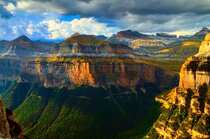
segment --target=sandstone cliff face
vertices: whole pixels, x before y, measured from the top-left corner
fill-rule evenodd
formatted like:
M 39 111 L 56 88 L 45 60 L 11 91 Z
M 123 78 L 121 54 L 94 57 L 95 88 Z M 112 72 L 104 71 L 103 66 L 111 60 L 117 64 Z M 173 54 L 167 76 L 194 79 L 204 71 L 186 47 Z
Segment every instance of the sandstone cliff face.
M 199 51 L 198 55 L 199 53 L 199 55 L 202 54 L 208 54 L 205 52 L 210 52 L 210 34 L 208 33 L 205 37 L 201 44 Z
M 179 87 L 186 89 L 190 88 L 193 89 L 198 89 L 198 87 L 204 84 L 210 85 L 210 33 L 208 34 L 207 34 L 205 38 L 202 42 L 200 46 L 199 51 L 195 56 L 188 58 L 184 64 L 183 65 L 180 72 L 180 80 Z
M 60 87 L 58 88 L 66 87 L 70 88 L 76 86 L 84 85 L 97 86 L 105 86 L 114 85 L 131 88 L 139 88 L 151 85 L 158 87 L 161 90 L 170 86 L 177 85 L 172 81 L 176 81 L 175 75 L 155 66 L 143 63 L 144 62 L 137 62 L 132 59 L 126 58 L 81 58 L 51 57 L 46 58 L 41 58 L 20 60 L 16 59 L 0 59 L 0 66 L 5 68 L 0 69 L 0 89 L 4 89 L 12 82 L 10 81 L 27 82 L 40 84 L 46 87 Z M 169 86 L 165 87 L 165 82 L 169 83 Z
M 157 40 L 153 39 L 155 40 L 151 39 L 137 39 L 131 42 L 131 47 L 134 49 L 138 49 L 138 48 L 146 46 L 147 47 L 165 47 L 165 44 L 161 41 Z
M 175 138 L 180 139 L 184 138 L 201 139 L 210 139 L 210 86 L 209 88 L 210 82 L 210 68 L 209 49 L 206 44 L 210 42 L 210 38 L 208 42 L 207 41 L 207 37 L 208 39 L 210 35 L 209 33 L 205 38 L 205 39 L 201 46 L 200 50 L 198 54 L 192 57 L 187 59 L 183 65 L 180 72 L 180 79 L 179 86 L 174 89 L 169 93 L 156 98 L 163 104 L 163 111 L 153 126 L 146 138 Z M 205 44 L 205 49 L 203 46 Z
M 76 62 L 69 66 L 68 67 L 67 71 L 67 75 L 71 82 L 76 85 L 95 85 L 96 83 L 92 73 L 91 72 L 90 65 L 91 67 L 90 63 L 86 62 L 78 63 Z
M 210 71 L 209 67 L 210 59 L 207 57 L 191 57 L 193 58 L 188 58 L 187 61 L 183 65 L 180 72 L 180 78 L 179 87 L 186 89 L 190 88 L 194 89 L 198 89 L 198 87 L 206 83 L 208 86 L 210 83 Z
M 144 86 L 145 83 L 155 84 L 164 87 L 165 82 L 170 82 L 174 76 L 157 67 L 149 65 L 142 63 L 138 63 L 134 61 L 128 61 L 120 59 L 101 60 L 97 61 L 93 59 L 72 59 L 71 61 L 61 62 L 56 61 L 54 62 L 41 62 L 43 61 L 29 63 L 25 63 L 23 68 L 24 70 L 20 80 L 27 82 L 36 82 L 34 81 L 41 82 L 46 87 L 68 87 L 76 85 L 104 86 L 109 85 L 117 85 L 125 87 L 134 88 L 137 86 Z

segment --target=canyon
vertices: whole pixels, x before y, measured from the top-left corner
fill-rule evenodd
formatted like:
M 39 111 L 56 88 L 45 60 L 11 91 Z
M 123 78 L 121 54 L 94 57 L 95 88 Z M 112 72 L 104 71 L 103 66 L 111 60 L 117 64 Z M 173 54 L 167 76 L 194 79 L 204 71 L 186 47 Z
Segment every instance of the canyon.
M 4 105 L 0 106 L 0 118 L 4 123 L 0 129 L 3 138 L 8 138 L 55 139 L 60 138 L 64 139 L 73 138 L 81 139 L 86 138 L 94 139 L 137 138 L 176 138 L 209 138 L 209 100 L 208 85 L 210 84 L 209 67 L 209 33 L 205 38 L 200 47 L 199 53 L 187 59 L 181 67 L 179 82 L 177 71 L 179 66 L 183 59 L 179 60 L 160 58 L 156 59 L 142 55 L 141 54 L 125 44 L 136 39 L 153 39 L 157 36 L 149 36 L 130 31 L 122 31 L 110 38 L 105 38 L 101 36 L 75 34 L 58 44 L 45 43 L 32 41 L 25 36 L 22 36 L 12 41 L 1 41 L 2 49 L 0 60 L 0 76 L 0 92 Z M 181 47 L 175 47 L 161 46 L 160 50 L 170 49 L 174 53 L 178 50 L 184 49 L 190 55 L 196 51 L 200 42 L 196 40 L 190 41 L 180 41 Z M 170 40 L 176 40 L 179 38 L 171 36 L 166 36 Z M 116 42 L 121 41 L 124 43 L 113 43 L 109 41 L 113 38 Z M 165 34 L 159 35 L 160 40 L 165 38 Z M 159 103 L 155 99 L 162 103 L 162 109 L 160 110 Z M 170 88 L 175 88 L 169 93 L 167 93 Z M 193 50 L 187 50 L 191 45 Z M 40 48 L 45 45 L 47 48 Z M 154 45 L 158 45 L 155 40 Z M 149 50 L 147 46 L 145 49 Z M 152 50 L 152 52 L 159 53 Z
M 140 134 L 133 129 L 138 128 L 142 129 L 141 137 L 146 133 L 149 127 L 157 116 L 159 112 L 159 105 L 154 101 L 154 97 L 161 92 L 177 85 L 177 75 L 161 68 L 148 63 L 142 60 L 137 61 L 131 58 L 101 57 L 96 58 L 88 57 L 72 57 L 54 56 L 52 57 L 41 57 L 22 59 L 5 57 L 0 60 L 0 66 L 5 67 L 0 70 L 0 79 L 2 83 L 1 90 L 1 95 L 6 107 L 14 111 L 17 122 L 21 125 L 26 136 L 30 138 L 47 138 L 51 139 L 56 138 L 104 138 L 118 138 L 132 135 L 126 132 L 131 129 L 134 135 Z M 143 121 L 145 125 L 139 124 Z M 41 134 L 44 130 L 46 134 Z

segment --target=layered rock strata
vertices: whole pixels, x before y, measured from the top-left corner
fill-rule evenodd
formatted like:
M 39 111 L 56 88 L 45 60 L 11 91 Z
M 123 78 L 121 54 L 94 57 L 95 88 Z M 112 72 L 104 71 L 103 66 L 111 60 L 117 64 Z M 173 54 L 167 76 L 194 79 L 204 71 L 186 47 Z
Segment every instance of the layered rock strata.
M 146 137 L 147 138 L 171 138 L 184 139 L 188 138 L 197 139 L 209 139 L 210 137 L 210 76 L 210 56 L 209 58 L 210 53 L 209 48 L 210 50 L 210 34 L 207 34 L 205 38 L 200 47 L 199 53 L 192 57 L 187 59 L 183 65 L 180 72 L 180 79 L 179 86 L 174 89 L 167 94 L 157 97 L 157 100 L 163 104 L 163 109 L 161 114 Z

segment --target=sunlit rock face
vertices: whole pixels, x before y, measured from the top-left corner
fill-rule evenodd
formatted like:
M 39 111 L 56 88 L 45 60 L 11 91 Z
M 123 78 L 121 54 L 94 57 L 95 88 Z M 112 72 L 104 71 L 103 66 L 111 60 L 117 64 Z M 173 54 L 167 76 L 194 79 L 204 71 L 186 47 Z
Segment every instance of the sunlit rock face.
M 73 84 L 80 85 L 95 85 L 96 83 L 96 82 L 93 76 L 93 73 L 91 73 L 91 67 L 90 63 L 86 62 L 78 63 L 79 62 L 75 62 L 73 63 L 67 67 L 67 75 L 70 80 Z
M 161 86 L 166 82 L 170 82 L 173 77 L 168 73 L 157 67 L 141 63 L 134 62 L 133 60 L 119 59 L 105 59 L 95 60 L 94 58 L 86 59 L 75 59 L 77 58 L 64 62 L 58 61 L 50 62 L 38 61 L 34 62 L 34 61 L 23 64 L 24 68 L 21 78 L 22 81 L 27 81 L 29 82 L 38 81 L 42 83 L 47 87 L 67 87 L 77 85 L 103 86 L 110 85 L 117 85 L 125 87 L 130 87 L 143 86 L 147 83 L 159 85 Z
M 70 88 L 77 86 L 85 85 L 98 87 L 103 86 L 108 86 L 113 85 L 125 87 L 130 88 L 141 89 L 141 87 L 150 86 L 157 87 L 159 91 L 170 86 L 174 86 L 177 84 L 176 75 L 152 65 L 145 64 L 144 62 L 137 62 L 130 58 L 97 58 L 79 57 L 75 58 L 71 57 L 49 57 L 41 58 L 31 59 L 10 59 L 12 58 L 4 59 L 6 58 L 0 59 L 0 65 L 5 68 L 0 69 L 0 91 L 6 89 L 9 84 L 13 81 L 22 82 L 36 83 L 42 85 L 46 87 L 57 87 L 61 88 L 65 87 Z M 156 91 L 153 92 L 156 93 Z
M 174 89 L 169 93 L 164 95 L 157 98 L 160 102 L 164 104 L 162 113 L 147 136 L 147 138 L 159 137 L 166 138 L 179 138 L 206 139 L 210 139 L 210 78 L 210 60 L 209 56 L 208 56 L 210 52 L 208 46 L 207 48 L 206 42 L 210 36 L 209 34 L 207 34 L 198 54 L 192 57 L 187 59 L 183 65 L 180 72 L 180 79 L 179 86 Z
M 193 89 L 198 89 L 201 85 L 205 84 L 209 85 L 210 83 L 210 61 L 209 57 L 201 57 L 195 56 L 197 57 L 188 58 L 186 62 L 183 65 L 180 72 L 180 78 L 179 87 L 186 89 L 190 88 Z
M 199 55 L 206 54 L 208 53 L 206 52 L 210 52 L 210 33 L 209 33 L 204 37 L 206 38 L 202 41 L 199 51 L 198 55 L 199 53 Z
M 147 47 L 165 47 L 165 45 L 162 41 L 150 39 L 135 39 L 137 40 L 133 40 L 131 43 L 131 47 L 134 49 L 138 49 L 138 48 L 146 46 Z
M 187 59 L 185 63 L 183 65 L 180 72 L 180 82 L 179 87 L 187 89 L 187 88 L 198 89 L 198 87 L 204 84 L 210 85 L 210 33 L 208 33 L 205 37 L 200 46 L 199 52 L 194 56 Z

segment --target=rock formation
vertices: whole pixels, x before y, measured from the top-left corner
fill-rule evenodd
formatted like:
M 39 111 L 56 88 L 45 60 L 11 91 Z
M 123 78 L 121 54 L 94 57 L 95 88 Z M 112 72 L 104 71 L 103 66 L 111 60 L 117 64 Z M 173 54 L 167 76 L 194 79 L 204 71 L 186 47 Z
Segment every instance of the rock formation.
M 116 58 L 110 57 L 104 58 L 96 57 L 68 57 L 59 56 L 55 57 L 40 57 L 35 59 L 6 59 L 4 58 L 0 59 L 0 67 L 5 67 L 0 69 L 0 89 L 5 89 L 13 81 L 29 83 L 36 83 L 44 86 L 45 87 L 60 87 L 58 88 L 66 87 L 70 88 L 76 86 L 84 85 L 97 86 L 105 86 L 114 85 L 131 88 L 139 87 L 150 84 L 157 86 L 161 90 L 170 87 L 165 85 L 165 82 L 167 82 L 174 87 L 177 83 L 177 74 L 173 73 L 151 64 L 147 64 L 146 62 L 142 60 L 138 61 L 134 59 L 130 58 Z
M 210 32 L 209 28 L 205 27 L 202 28 L 202 29 L 195 33 L 192 37 L 193 39 L 197 39 L 201 40 L 205 38 L 203 37 L 207 36 L 205 35 Z
M 115 44 L 111 42 L 101 39 L 100 38 L 100 37 L 92 35 L 74 35 L 69 38 L 68 38 L 60 44 L 60 48 L 59 52 L 62 54 L 87 54 L 101 54 L 105 55 L 116 54 L 132 54 L 134 53 L 133 50 L 126 45 L 120 44 Z
M 210 51 L 210 44 L 209 46 L 210 38 L 210 34 L 207 34 L 205 38 L 200 47 L 199 53 L 192 57 L 187 59 L 183 65 L 180 72 L 180 79 L 179 86 L 172 90 L 170 93 L 157 97 L 157 100 L 163 104 L 163 109 L 161 114 L 146 137 L 147 138 L 176 138 L 183 139 L 187 138 L 198 139 L 210 139 L 210 86 L 209 88 L 210 82 L 210 59 L 209 55 Z
M 205 54 L 209 55 L 208 51 L 209 53 L 210 51 L 210 33 L 208 33 L 205 37 L 201 44 L 198 55 L 205 55 Z
M 141 47 L 164 47 L 167 45 L 163 43 L 165 42 L 159 41 L 161 40 L 149 39 L 135 39 L 137 40 L 133 40 L 131 43 L 131 47 L 134 49 L 137 49 Z
M 156 84 L 160 84 L 160 86 L 167 82 L 171 81 L 174 75 L 157 67 L 143 63 L 134 61 L 133 59 L 113 58 L 98 58 L 97 60 L 93 58 L 65 58 L 61 60 L 57 59 L 53 61 L 47 61 L 43 59 L 37 59 L 35 63 L 35 61 L 30 62 L 26 62 L 22 67 L 23 71 L 19 74 L 21 75 L 21 80 L 25 82 L 38 82 L 42 84 L 46 87 L 70 87 L 76 85 L 104 86 L 109 85 L 117 85 L 125 87 L 133 88 L 137 86 L 142 86 L 146 83 Z
M 7 109 L 6 111 L 1 100 L 0 101 L 0 139 L 24 139 L 23 133 L 21 127 L 14 121 L 12 112 L 9 110 Z

